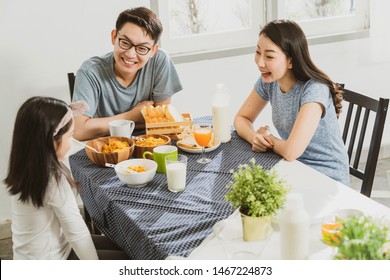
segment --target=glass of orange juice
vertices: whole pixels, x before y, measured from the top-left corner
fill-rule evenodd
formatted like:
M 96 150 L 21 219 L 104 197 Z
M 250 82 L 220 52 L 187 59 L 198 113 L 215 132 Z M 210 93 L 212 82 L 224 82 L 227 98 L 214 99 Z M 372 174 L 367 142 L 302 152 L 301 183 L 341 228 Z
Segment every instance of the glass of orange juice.
M 340 241 L 340 239 L 342 235 L 341 228 L 342 230 L 342 225 L 339 220 L 337 220 L 335 215 L 331 214 L 323 219 L 321 227 L 322 239 L 323 242 L 331 248 L 330 257 L 332 258 L 336 255 L 337 251 L 337 245 Z
M 198 145 L 202 147 L 202 157 L 196 161 L 199 163 L 204 164 L 211 162 L 211 159 L 205 157 L 205 148 L 209 143 L 211 141 L 212 135 L 212 129 L 211 124 L 195 124 L 193 128 L 193 132 L 195 140 L 196 141 Z
M 342 225 L 336 218 L 337 217 L 333 214 L 328 216 L 327 216 L 323 219 L 321 227 L 322 241 L 331 248 L 330 257 L 332 258 L 336 255 L 337 251 L 337 245 L 340 241 Z
M 324 243 L 330 246 L 335 246 L 332 244 L 336 243 L 339 243 L 340 241 L 341 234 L 340 229 L 341 231 L 342 225 L 338 222 L 331 222 L 327 223 L 323 223 L 322 226 L 321 230 Z

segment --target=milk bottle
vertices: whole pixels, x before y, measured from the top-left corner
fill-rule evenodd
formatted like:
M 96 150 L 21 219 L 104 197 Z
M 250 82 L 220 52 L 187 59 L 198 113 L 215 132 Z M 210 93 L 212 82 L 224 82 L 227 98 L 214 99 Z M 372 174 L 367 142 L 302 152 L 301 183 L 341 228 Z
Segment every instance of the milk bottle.
M 216 86 L 216 91 L 214 95 L 213 94 L 212 105 L 213 127 L 213 131 L 214 135 L 220 139 L 223 144 L 231 140 L 231 128 L 230 105 L 230 97 L 227 91 L 226 87 L 224 83 L 218 83 Z
M 291 260 L 293 259 L 298 260 L 307 259 L 309 255 L 309 216 L 304 208 L 302 195 L 297 193 L 292 193 L 287 195 L 286 205 L 279 222 L 280 228 L 281 250 L 281 258 L 285 260 Z

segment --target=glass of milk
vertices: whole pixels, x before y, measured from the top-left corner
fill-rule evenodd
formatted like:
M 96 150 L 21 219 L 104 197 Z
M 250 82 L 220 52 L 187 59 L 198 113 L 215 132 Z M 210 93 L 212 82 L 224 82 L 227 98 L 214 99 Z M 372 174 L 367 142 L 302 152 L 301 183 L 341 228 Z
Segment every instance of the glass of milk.
M 168 184 L 168 189 L 173 192 L 179 192 L 184 190 L 186 183 L 187 156 L 181 155 L 170 155 L 165 158 L 166 167 L 166 171 Z

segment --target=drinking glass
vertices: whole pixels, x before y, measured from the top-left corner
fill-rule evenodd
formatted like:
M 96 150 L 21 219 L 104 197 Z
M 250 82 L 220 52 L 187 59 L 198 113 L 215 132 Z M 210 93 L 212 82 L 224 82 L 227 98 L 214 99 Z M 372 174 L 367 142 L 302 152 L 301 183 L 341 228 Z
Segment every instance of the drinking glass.
M 336 254 L 337 250 L 337 249 L 335 245 L 336 242 L 336 244 L 340 242 L 341 232 L 342 226 L 340 222 L 336 220 L 336 216 L 335 215 L 331 215 L 329 216 L 324 218 L 322 222 L 321 229 L 322 237 L 322 241 L 332 249 L 331 253 L 332 259 L 335 254 Z
M 166 170 L 168 186 L 168 189 L 173 192 L 180 192 L 184 190 L 185 189 L 186 181 L 186 175 L 187 157 L 183 155 L 172 155 L 165 157 L 166 169 Z
M 263 240 L 251 241 L 244 241 L 243 236 L 243 229 L 240 221 L 236 219 L 226 220 L 220 222 L 213 227 L 213 231 L 217 238 L 221 246 L 224 250 L 228 259 L 239 259 L 241 260 L 258 259 L 260 258 L 263 251 L 271 239 L 272 233 L 272 228 L 270 225 L 270 230 L 267 237 Z
M 193 132 L 195 140 L 196 141 L 198 145 L 202 147 L 202 158 L 197 160 L 198 163 L 205 164 L 211 162 L 211 159 L 205 157 L 205 148 L 209 143 L 211 141 L 212 135 L 212 129 L 210 124 L 195 124 L 193 128 Z

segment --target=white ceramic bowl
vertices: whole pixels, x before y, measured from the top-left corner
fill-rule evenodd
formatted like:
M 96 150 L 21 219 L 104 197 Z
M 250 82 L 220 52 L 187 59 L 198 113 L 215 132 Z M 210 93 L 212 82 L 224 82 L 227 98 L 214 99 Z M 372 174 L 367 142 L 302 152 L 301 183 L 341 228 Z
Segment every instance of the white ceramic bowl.
M 157 168 L 157 164 L 155 161 L 147 159 L 130 159 L 121 162 L 115 165 L 115 170 L 117 175 L 121 181 L 125 183 L 130 187 L 136 188 L 145 186 L 154 178 Z M 128 166 L 144 166 L 146 170 L 145 172 L 133 173 L 128 173 Z

